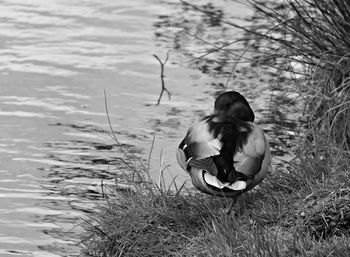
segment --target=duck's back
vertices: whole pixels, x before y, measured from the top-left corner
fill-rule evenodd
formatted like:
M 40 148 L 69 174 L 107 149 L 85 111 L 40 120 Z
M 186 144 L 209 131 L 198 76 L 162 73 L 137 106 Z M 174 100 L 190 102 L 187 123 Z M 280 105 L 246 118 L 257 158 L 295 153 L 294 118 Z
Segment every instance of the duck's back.
M 239 139 L 234 139 L 240 141 L 240 142 L 233 156 L 234 165 L 236 170 L 250 177 L 258 173 L 262 165 L 264 159 L 270 156 L 265 156 L 269 150 L 269 146 L 262 129 L 256 124 L 252 122 L 244 122 L 245 126 L 240 129 L 241 135 Z M 193 124 L 189 129 L 183 143 L 189 155 L 192 159 L 192 164 L 200 163 L 202 159 L 219 155 L 223 144 L 221 140 L 222 139 L 220 134 L 216 135 L 210 129 L 208 119 L 203 119 Z

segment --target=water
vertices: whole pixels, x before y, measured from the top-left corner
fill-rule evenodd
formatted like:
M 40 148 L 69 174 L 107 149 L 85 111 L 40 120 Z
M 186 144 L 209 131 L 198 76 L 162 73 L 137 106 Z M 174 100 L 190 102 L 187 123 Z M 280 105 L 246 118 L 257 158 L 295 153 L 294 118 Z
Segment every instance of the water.
M 179 185 L 188 178 L 176 164 L 175 149 L 188 126 L 197 116 L 210 113 L 215 95 L 222 90 L 227 81 L 228 70 L 232 69 L 231 54 L 223 53 L 208 56 L 207 60 L 187 61 L 206 52 L 208 45 L 190 35 L 195 34 L 217 45 L 241 35 L 238 31 L 222 24 L 216 19 L 210 19 L 178 1 L 146 0 L 125 1 L 71 0 L 0 0 L 0 153 L 0 256 L 73 256 L 79 253 L 78 247 L 81 217 L 92 210 L 101 195 L 100 182 L 108 184 L 125 169 L 120 158 L 130 158 L 131 154 L 147 162 L 154 131 L 156 136 L 151 158 L 151 174 L 157 179 L 161 156 L 169 166 L 165 175 L 169 182 L 176 176 Z M 258 72 L 242 66 L 237 69 L 234 87 L 249 98 L 260 122 L 264 124 L 267 131 L 276 131 L 276 122 L 271 122 L 271 92 L 269 82 L 271 76 L 257 77 Z M 228 16 L 232 20 L 245 24 L 250 22 L 244 19 L 253 13 L 247 8 L 229 1 L 218 1 L 215 5 L 205 1 L 200 1 L 201 6 L 213 12 L 218 18 Z M 165 94 L 160 105 L 155 106 L 160 90 L 160 66 L 152 54 L 156 54 L 163 60 L 169 50 L 170 59 L 165 68 L 167 88 L 171 91 L 171 101 Z M 126 157 L 111 137 L 105 109 L 104 92 L 106 92 L 109 115 L 117 137 L 126 152 Z M 287 155 L 283 152 L 279 154 L 282 160 Z

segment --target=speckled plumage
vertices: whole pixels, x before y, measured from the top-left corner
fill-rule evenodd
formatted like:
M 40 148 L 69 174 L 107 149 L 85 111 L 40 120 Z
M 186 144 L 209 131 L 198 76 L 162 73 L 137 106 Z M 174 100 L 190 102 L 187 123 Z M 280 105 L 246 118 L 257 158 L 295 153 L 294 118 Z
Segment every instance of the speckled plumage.
M 214 114 L 208 116 L 194 123 L 189 129 L 177 152 L 177 158 L 180 165 L 183 168 L 190 174 L 194 186 L 205 193 L 222 196 L 233 197 L 238 195 L 254 187 L 262 181 L 266 175 L 270 161 L 270 154 L 269 145 L 263 131 L 258 125 L 254 123 L 254 114 L 245 98 L 240 94 L 234 91 L 222 93 L 216 100 L 214 106 Z

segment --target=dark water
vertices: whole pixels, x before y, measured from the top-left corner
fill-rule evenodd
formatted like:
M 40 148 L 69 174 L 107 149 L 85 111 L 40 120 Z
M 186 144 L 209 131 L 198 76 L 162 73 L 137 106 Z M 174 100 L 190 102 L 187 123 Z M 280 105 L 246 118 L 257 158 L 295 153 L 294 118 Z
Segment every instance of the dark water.
M 219 21 L 223 18 L 245 25 L 251 24 L 252 11 L 242 5 L 228 1 L 196 1 L 210 16 L 196 11 L 178 1 L 144 0 L 127 1 L 67 0 L 28 1 L 20 0 L 0 0 L 0 161 L 0 256 L 73 256 L 79 252 L 78 245 L 81 217 L 92 210 L 101 197 L 101 180 L 105 184 L 113 183 L 113 179 L 127 170 L 122 159 L 130 159 L 131 155 L 147 161 L 155 131 L 156 137 L 151 158 L 151 174 L 154 179 L 158 179 L 161 159 L 169 166 L 164 174 L 168 182 L 175 177 L 179 185 L 188 178 L 176 164 L 175 149 L 179 140 L 196 117 L 211 112 L 214 97 L 226 87 L 238 90 L 248 98 L 257 114 L 257 119 L 271 136 L 271 143 L 274 147 L 275 165 L 291 158 L 279 143 L 283 141 L 287 146 L 294 134 L 295 117 L 286 115 L 282 105 L 275 105 L 276 100 L 288 104 L 287 109 L 295 108 L 296 97 L 273 85 L 275 73 L 242 64 L 235 66 L 232 60 L 245 46 L 240 41 L 220 51 L 196 60 L 215 46 L 220 46 L 243 36 L 241 32 Z M 152 55 L 156 54 L 163 60 L 168 51 L 171 56 L 165 68 L 167 88 L 171 91 L 171 101 L 165 96 L 159 106 L 155 106 L 160 90 L 159 63 Z M 107 95 L 110 118 L 117 137 L 124 149 L 126 156 L 111 138 L 105 110 L 104 89 Z M 234 67 L 234 76 L 228 79 Z

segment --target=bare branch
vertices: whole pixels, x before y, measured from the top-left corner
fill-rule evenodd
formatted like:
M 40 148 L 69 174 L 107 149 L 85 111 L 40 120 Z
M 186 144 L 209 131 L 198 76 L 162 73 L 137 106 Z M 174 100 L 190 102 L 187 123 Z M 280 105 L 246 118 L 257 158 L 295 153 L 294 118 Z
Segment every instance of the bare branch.
M 154 54 L 153 56 L 157 59 L 160 64 L 161 68 L 160 76 L 161 80 L 161 91 L 156 105 L 159 105 L 163 94 L 164 92 L 165 91 L 168 95 L 169 101 L 171 98 L 171 94 L 165 86 L 164 77 L 164 67 L 167 62 L 169 58 L 169 52 L 167 52 L 166 58 L 163 63 L 158 56 Z

